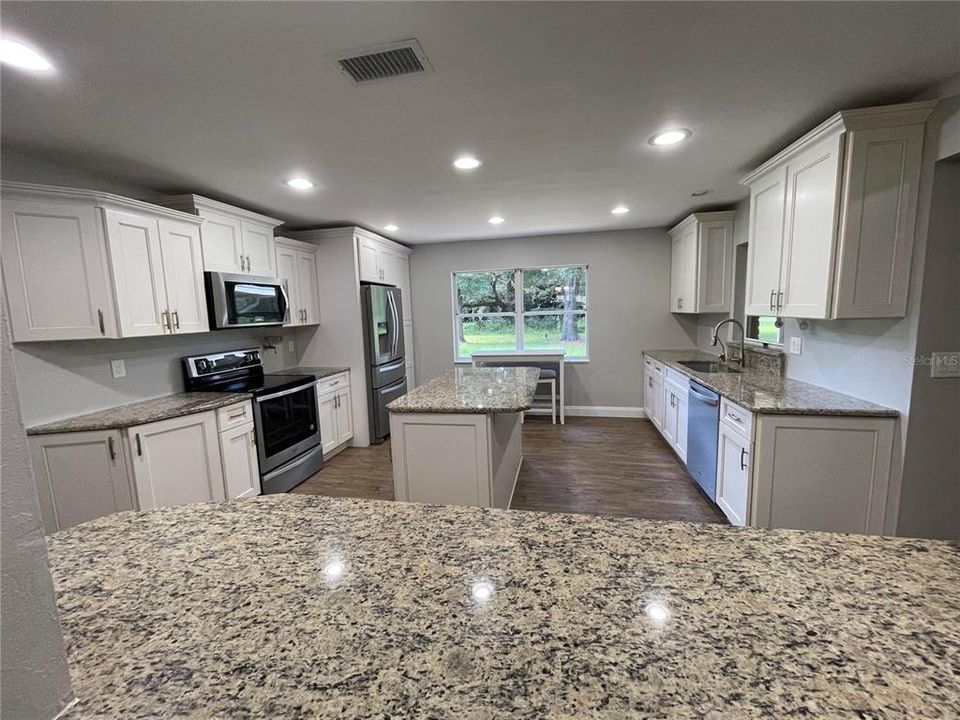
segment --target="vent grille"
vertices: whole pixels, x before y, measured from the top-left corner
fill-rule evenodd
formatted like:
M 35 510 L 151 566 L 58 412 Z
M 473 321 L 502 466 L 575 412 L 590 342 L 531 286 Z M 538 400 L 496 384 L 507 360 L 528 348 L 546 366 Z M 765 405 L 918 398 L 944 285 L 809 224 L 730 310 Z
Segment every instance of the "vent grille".
M 408 40 L 398 43 L 349 53 L 337 60 L 340 70 L 357 83 L 361 83 L 429 71 L 431 68 L 417 40 Z

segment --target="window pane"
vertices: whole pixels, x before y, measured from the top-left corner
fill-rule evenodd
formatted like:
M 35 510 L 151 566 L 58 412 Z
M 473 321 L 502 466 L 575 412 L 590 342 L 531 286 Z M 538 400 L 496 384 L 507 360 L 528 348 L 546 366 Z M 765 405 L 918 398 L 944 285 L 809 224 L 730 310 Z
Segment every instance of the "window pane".
M 497 272 L 474 272 L 456 273 L 455 278 L 457 293 L 457 313 L 465 314 L 515 312 L 514 271 L 499 271 Z
M 523 298 L 525 311 L 548 310 L 586 310 L 586 268 L 580 267 L 559 267 L 523 270 Z
M 517 350 L 515 324 L 515 317 L 511 316 L 499 317 L 475 317 L 465 316 L 459 323 L 460 334 L 457 345 L 459 358 L 469 359 L 473 352 L 488 350 L 511 351 Z
M 586 313 L 572 313 L 557 315 L 528 315 L 524 317 L 524 350 L 565 350 L 567 358 L 586 357 Z
M 747 337 L 761 342 L 781 344 L 781 328 L 776 326 L 776 317 L 772 316 L 747 316 Z

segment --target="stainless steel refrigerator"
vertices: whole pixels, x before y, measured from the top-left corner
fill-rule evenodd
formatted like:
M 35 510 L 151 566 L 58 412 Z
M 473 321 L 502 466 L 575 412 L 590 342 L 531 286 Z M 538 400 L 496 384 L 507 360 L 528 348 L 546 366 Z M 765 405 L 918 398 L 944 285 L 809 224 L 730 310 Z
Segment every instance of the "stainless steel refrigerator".
M 382 443 L 390 434 L 388 403 L 407 393 L 405 372 L 403 320 L 400 288 L 365 283 L 361 288 L 361 298 L 364 323 L 365 350 L 369 389 L 368 402 L 371 443 Z

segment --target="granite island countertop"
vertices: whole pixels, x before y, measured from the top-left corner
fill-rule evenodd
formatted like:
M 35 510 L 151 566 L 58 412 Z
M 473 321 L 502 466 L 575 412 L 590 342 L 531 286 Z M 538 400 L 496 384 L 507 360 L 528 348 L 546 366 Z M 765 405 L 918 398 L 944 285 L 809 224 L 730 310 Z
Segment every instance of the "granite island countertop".
M 532 408 L 540 371 L 537 367 L 490 367 L 486 368 L 462 367 L 447 372 L 388 404 L 388 410 L 395 413 L 516 413 Z
M 307 366 L 297 366 L 269 373 L 275 375 L 299 374 L 314 375 L 318 380 L 345 372 L 349 372 L 350 368 L 348 367 Z
M 960 714 L 960 546 L 946 542 L 706 525 L 275 494 L 251 500 L 115 514 L 49 536 L 50 562 L 77 702 L 67 718 L 463 718 L 711 718 L 957 718 Z
M 155 398 L 35 425 L 26 428 L 26 434 L 31 435 L 118 429 L 171 418 L 204 412 L 251 399 L 251 395 L 247 393 L 231 392 L 183 392 Z
M 681 365 L 679 361 L 694 360 L 706 360 L 718 362 L 718 356 L 701 350 L 645 350 L 644 354 L 669 366 L 753 412 L 764 414 L 827 415 L 881 417 L 898 417 L 900 411 L 808 383 L 790 379 L 771 373 L 752 370 L 748 368 L 741 373 L 705 373 L 696 371 Z

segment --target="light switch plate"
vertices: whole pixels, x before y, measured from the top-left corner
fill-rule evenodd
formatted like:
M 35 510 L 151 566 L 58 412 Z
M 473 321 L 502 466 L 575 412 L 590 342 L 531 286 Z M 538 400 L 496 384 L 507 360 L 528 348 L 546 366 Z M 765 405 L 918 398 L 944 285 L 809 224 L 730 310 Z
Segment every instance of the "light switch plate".
M 288 344 L 288 351 L 292 353 L 296 352 L 296 350 L 295 341 L 289 341 Z
M 116 379 L 126 377 L 125 361 L 121 359 L 110 361 L 112 377 Z
M 960 351 L 955 352 L 935 352 L 931 354 L 931 378 L 960 378 Z
M 801 354 L 802 348 L 802 336 L 790 337 L 790 345 L 789 350 L 790 354 Z

